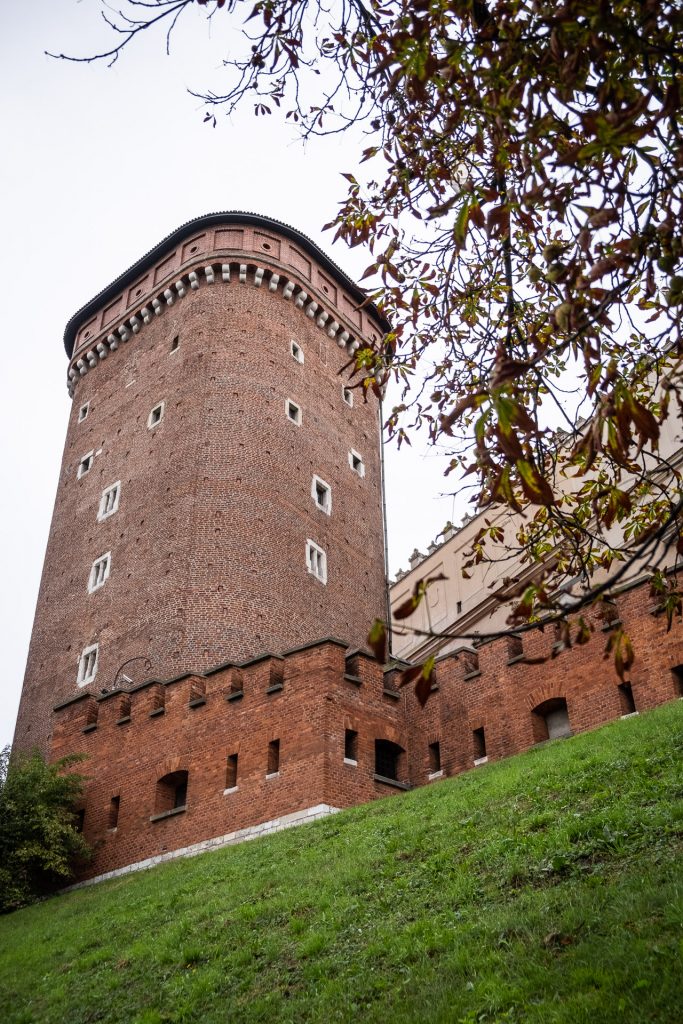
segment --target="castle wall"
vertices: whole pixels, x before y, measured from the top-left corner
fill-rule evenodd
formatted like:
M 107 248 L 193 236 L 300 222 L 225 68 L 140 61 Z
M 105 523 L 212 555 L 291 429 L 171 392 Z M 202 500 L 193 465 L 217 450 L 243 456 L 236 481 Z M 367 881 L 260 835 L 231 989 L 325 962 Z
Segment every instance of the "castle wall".
M 341 641 L 330 640 L 241 666 L 223 666 L 214 671 L 161 684 L 152 682 L 128 694 L 84 695 L 58 708 L 51 758 L 82 751 L 87 755 L 83 770 L 88 777 L 84 803 L 84 832 L 95 853 L 80 878 L 92 878 L 205 842 L 266 824 L 267 831 L 292 818 L 305 821 L 304 811 L 350 806 L 394 794 L 524 751 L 549 737 L 539 710 L 565 706 L 571 734 L 594 728 L 631 712 L 610 658 L 603 658 L 608 633 L 598 621 L 590 643 L 551 656 L 556 637 L 553 629 L 525 634 L 522 647 L 505 638 L 458 655 L 447 655 L 437 663 L 435 688 L 425 708 L 420 708 L 411 686 L 396 690 L 396 672 L 385 673 L 369 654 L 350 651 Z M 640 712 L 683 695 L 683 635 L 679 623 L 667 634 L 665 616 L 654 614 L 647 588 L 639 587 L 619 596 L 620 621 L 633 640 L 637 658 L 627 677 L 635 709 Z M 155 819 L 158 779 L 183 769 L 190 772 L 186 808 Z M 375 740 L 388 741 L 401 749 L 395 781 L 377 774 Z M 276 738 L 279 742 L 279 775 L 268 779 L 268 746 Z M 236 787 L 225 793 L 228 756 L 238 754 Z M 116 830 L 110 829 L 111 798 L 121 798 Z M 355 758 L 345 757 L 347 729 L 356 734 Z M 485 753 L 475 745 L 474 732 L 484 729 Z M 439 771 L 430 758 L 430 745 L 439 744 Z

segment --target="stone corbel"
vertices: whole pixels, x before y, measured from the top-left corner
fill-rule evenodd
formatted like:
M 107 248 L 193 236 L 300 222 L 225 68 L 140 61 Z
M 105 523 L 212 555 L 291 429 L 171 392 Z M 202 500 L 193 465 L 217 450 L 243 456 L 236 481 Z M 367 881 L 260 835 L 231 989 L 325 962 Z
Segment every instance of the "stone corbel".
M 224 263 L 221 267 L 222 280 L 225 284 L 230 282 L 230 263 Z
M 215 278 L 214 270 L 212 265 L 204 266 L 204 271 L 206 279 L 208 284 L 214 284 Z
M 169 306 L 173 305 L 175 298 L 174 293 L 168 288 L 163 291 L 164 298 L 166 299 L 166 304 Z
M 191 289 L 194 290 L 198 290 L 199 286 L 199 279 L 196 271 L 191 271 L 188 276 Z

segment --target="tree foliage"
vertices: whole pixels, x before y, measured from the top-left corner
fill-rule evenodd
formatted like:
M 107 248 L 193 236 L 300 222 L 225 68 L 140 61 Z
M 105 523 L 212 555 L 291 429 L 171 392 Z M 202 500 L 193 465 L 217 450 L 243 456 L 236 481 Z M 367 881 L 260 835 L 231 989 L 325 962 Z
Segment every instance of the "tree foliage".
M 0 754 L 0 912 L 7 912 L 29 903 L 71 878 L 74 861 L 88 857 L 88 848 L 83 837 L 75 827 L 76 818 L 73 808 L 82 791 L 83 777 L 69 770 L 81 758 L 73 756 L 48 765 L 37 751 L 28 756 L 10 759 L 10 748 L 6 747 Z
M 680 415 L 683 287 L 683 8 L 665 0 L 394 0 L 255 0 L 132 0 L 106 20 L 118 37 L 109 52 L 84 58 L 115 60 L 138 33 L 162 24 L 170 30 L 187 11 L 244 28 L 224 61 L 225 89 L 203 93 L 209 121 L 247 101 L 259 117 L 279 112 L 309 136 L 362 125 L 366 141 L 336 216 L 328 226 L 350 245 L 365 245 L 373 255 L 365 281 L 394 328 L 378 344 L 358 351 L 353 369 L 368 391 L 379 392 L 393 374 L 406 388 L 387 419 L 400 444 L 414 426 L 426 426 L 432 440 L 447 449 L 447 473 L 472 485 L 475 508 L 504 506 L 519 514 L 514 536 L 505 536 L 527 562 L 542 565 L 534 591 L 525 590 L 515 616 L 527 622 L 553 608 L 560 579 L 578 577 L 589 595 L 595 571 L 655 559 L 664 539 L 681 534 L 682 490 L 678 469 L 658 447 L 663 423 Z M 490 522 L 474 543 L 470 564 L 485 558 L 499 526 Z

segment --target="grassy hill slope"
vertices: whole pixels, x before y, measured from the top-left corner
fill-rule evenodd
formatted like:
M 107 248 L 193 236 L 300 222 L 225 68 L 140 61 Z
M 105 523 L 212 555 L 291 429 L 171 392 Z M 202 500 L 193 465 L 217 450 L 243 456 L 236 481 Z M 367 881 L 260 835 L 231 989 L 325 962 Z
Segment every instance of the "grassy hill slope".
M 80 890 L 0 919 L 0 1018 L 7 1024 L 84 1024 L 97 1021 L 127 1024 L 342 1021 L 564 1024 L 683 1021 L 681 955 L 683 948 L 683 881 L 681 876 L 683 703 L 677 703 L 402 796 L 348 811 L 310 826 Z

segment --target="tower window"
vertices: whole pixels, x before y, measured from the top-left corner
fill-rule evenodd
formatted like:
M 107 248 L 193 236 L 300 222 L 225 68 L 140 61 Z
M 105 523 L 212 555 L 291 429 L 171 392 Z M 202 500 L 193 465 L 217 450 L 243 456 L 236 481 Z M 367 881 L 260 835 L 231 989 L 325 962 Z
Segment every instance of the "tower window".
M 232 790 L 237 788 L 238 754 L 237 753 L 227 756 L 225 787 L 226 790 Z
M 331 487 L 325 481 L 315 475 L 312 481 L 311 494 L 318 508 L 325 512 L 329 516 L 331 512 Z
M 552 698 L 545 701 L 532 710 L 532 725 L 535 742 L 542 742 L 549 739 L 555 739 L 571 737 L 572 733 L 568 712 L 567 703 L 564 698 Z
M 303 350 L 299 344 L 295 341 L 291 339 L 290 346 L 290 352 L 293 358 L 300 364 L 304 364 L 304 354 Z
M 118 511 L 121 483 L 118 481 L 104 489 L 101 496 L 97 519 L 99 522 Z
M 79 479 L 87 473 L 91 469 L 94 459 L 94 451 L 92 451 L 82 457 L 79 463 L 77 471 L 77 478 Z
M 79 410 L 78 417 L 78 423 L 84 421 L 88 414 L 89 410 L 89 401 L 81 406 Z
M 365 466 L 361 456 L 352 449 L 348 454 L 349 464 L 353 471 L 363 478 L 365 474 Z
M 163 401 L 155 406 L 151 411 L 148 418 L 148 428 L 152 429 L 159 424 L 163 416 L 165 404 Z
M 345 732 L 344 759 L 345 762 L 353 764 L 357 764 L 358 745 L 358 734 L 356 730 L 346 729 Z
M 179 336 L 175 336 L 172 341 L 170 351 L 173 352 L 177 351 L 179 347 Z
M 313 575 L 323 583 L 326 584 L 327 578 L 326 553 L 311 540 L 307 540 L 306 545 L 306 560 L 308 572 Z
M 111 563 L 111 552 L 108 552 L 95 560 L 92 565 L 88 582 L 88 592 L 91 593 L 103 585 L 109 576 Z
M 97 673 L 98 663 L 98 644 L 94 644 L 84 649 L 80 657 L 77 682 L 79 686 L 84 686 L 90 683 L 94 680 Z
M 280 756 L 280 739 L 276 739 L 269 742 L 268 748 L 267 777 L 271 777 L 279 774 Z
M 302 419 L 302 412 L 300 407 L 296 403 L 289 399 L 285 400 L 285 408 L 287 417 L 290 421 L 298 426 L 301 425 Z
M 342 394 L 343 400 L 349 407 L 353 407 L 353 400 L 354 398 L 352 389 L 346 386 L 342 386 Z

